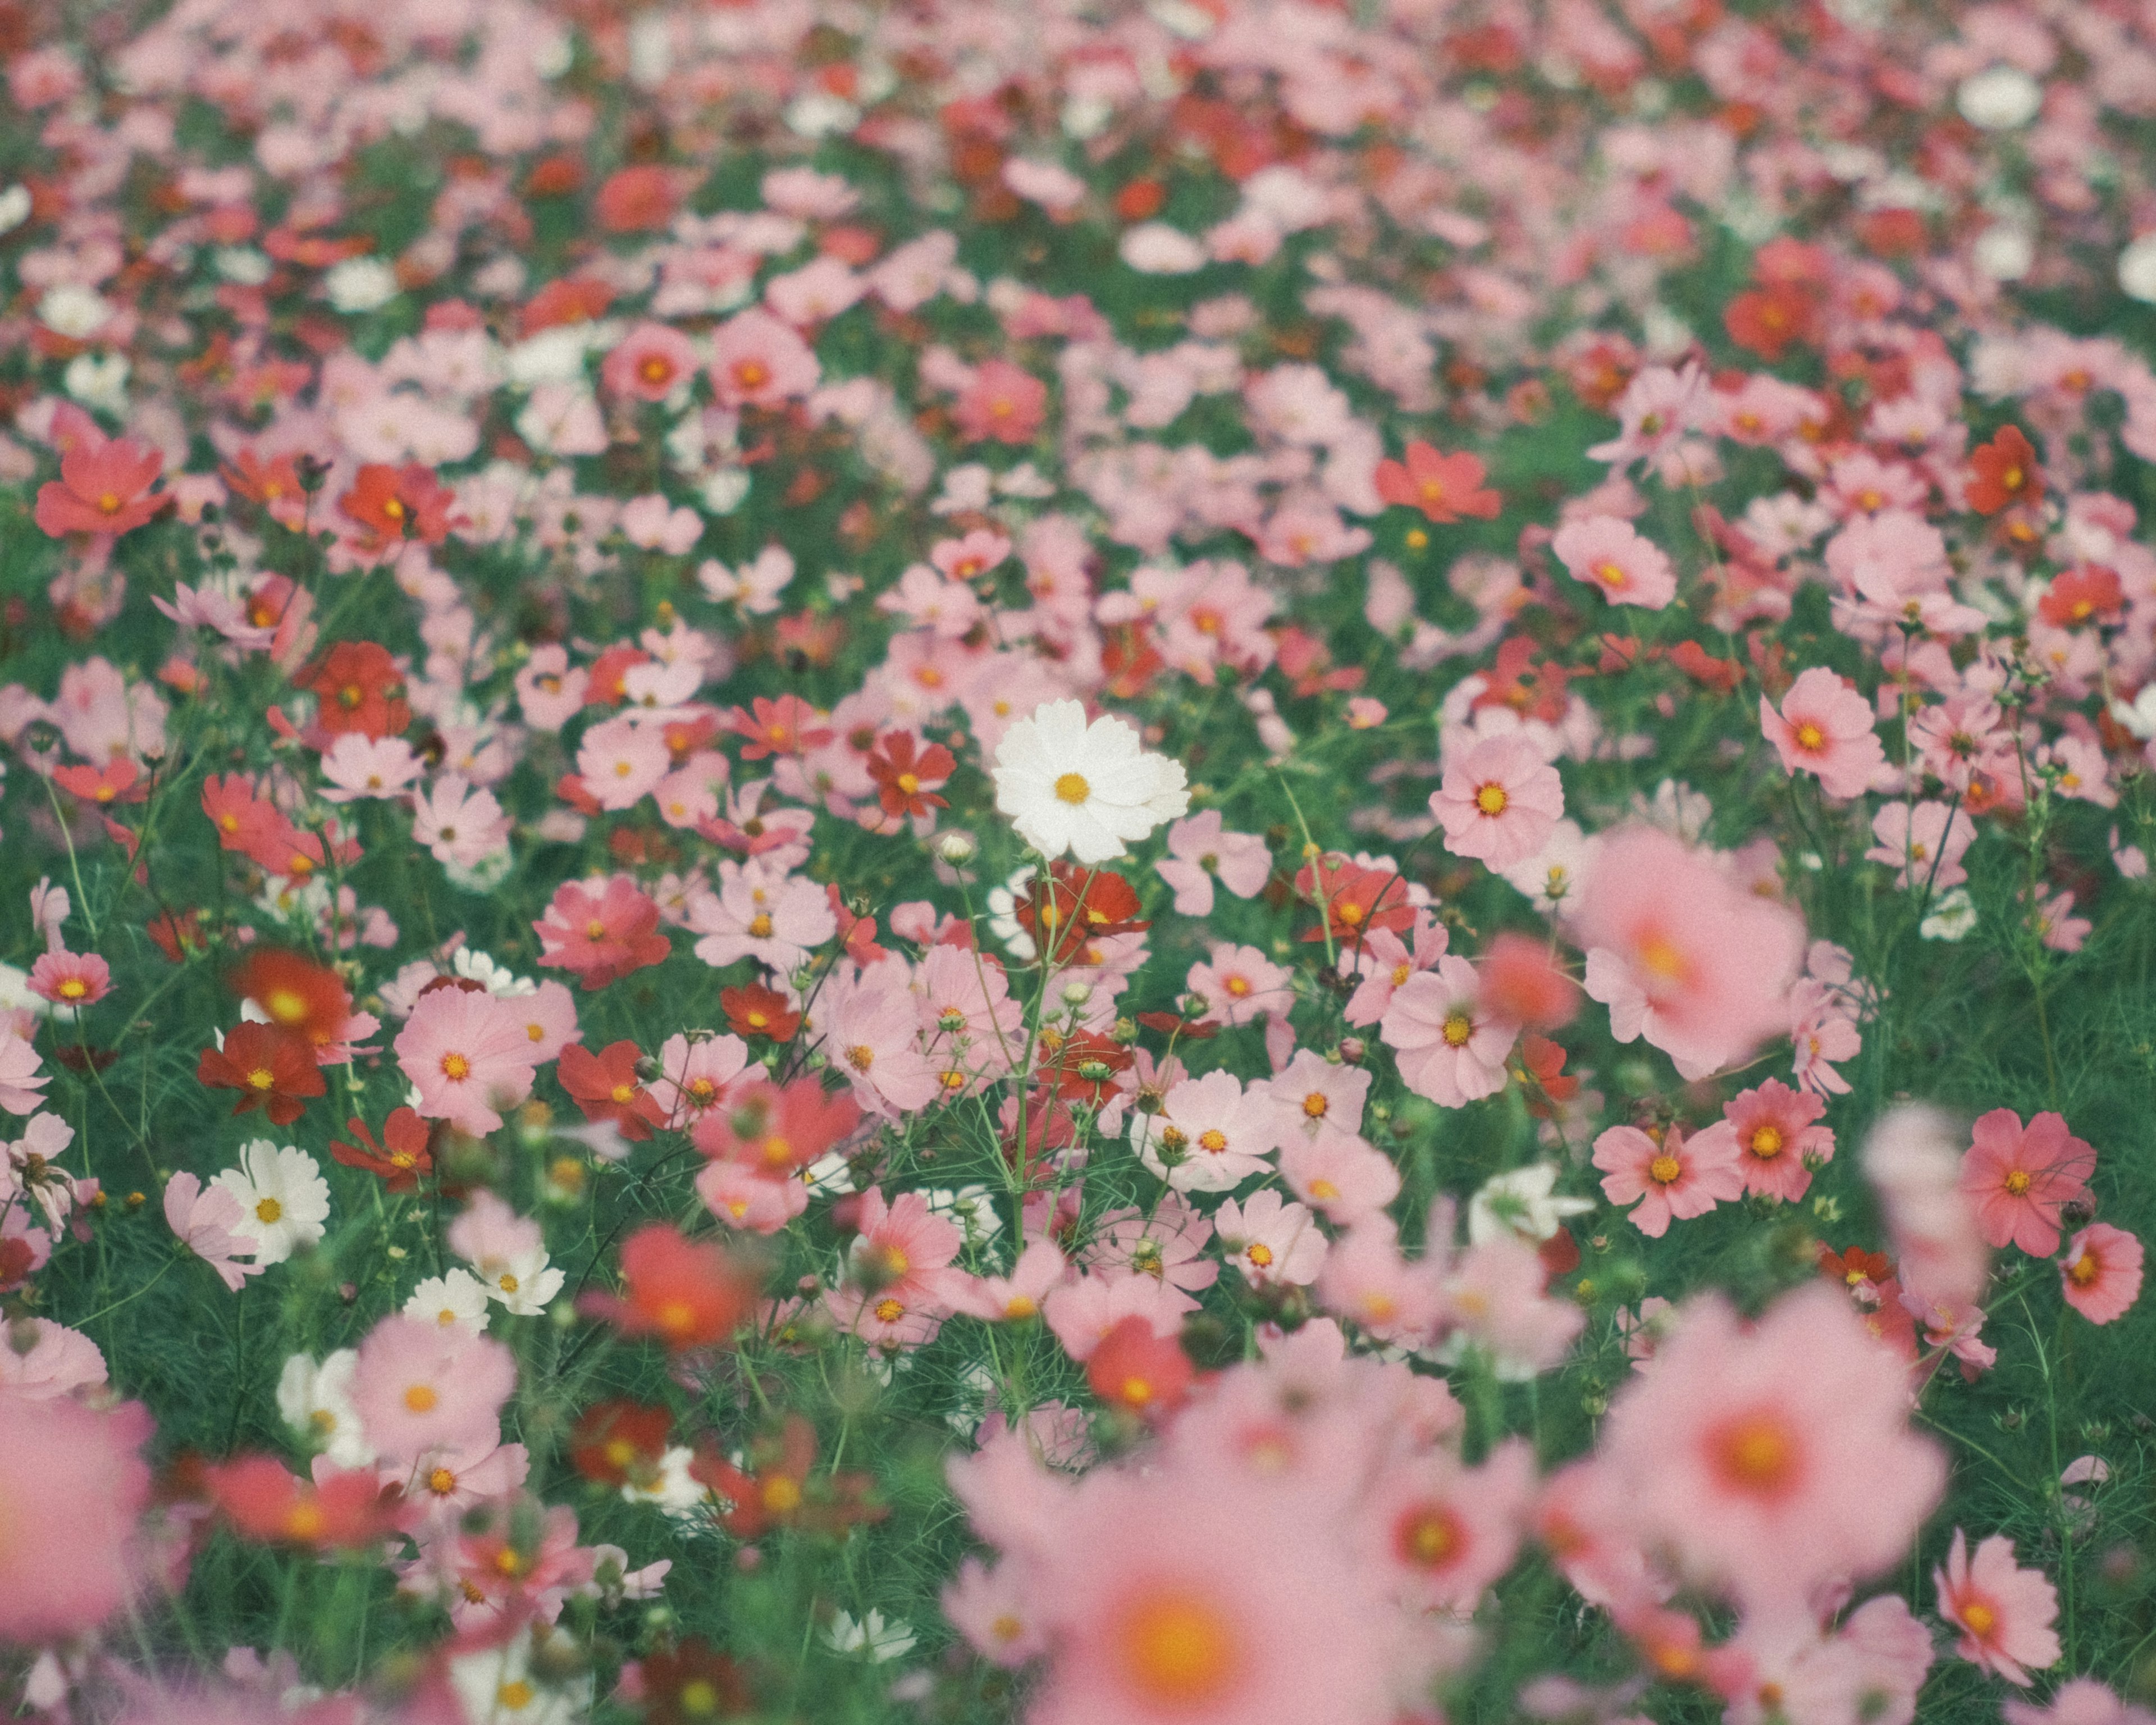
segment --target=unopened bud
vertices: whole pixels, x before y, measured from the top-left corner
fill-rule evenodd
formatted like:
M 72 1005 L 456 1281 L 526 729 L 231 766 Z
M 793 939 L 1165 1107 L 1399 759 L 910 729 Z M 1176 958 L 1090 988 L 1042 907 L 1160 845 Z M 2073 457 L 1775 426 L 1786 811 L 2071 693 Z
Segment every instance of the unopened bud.
M 937 855 L 942 861 L 952 866 L 962 866 L 972 861 L 978 853 L 978 848 L 971 834 L 954 831 L 942 835 L 937 842 Z

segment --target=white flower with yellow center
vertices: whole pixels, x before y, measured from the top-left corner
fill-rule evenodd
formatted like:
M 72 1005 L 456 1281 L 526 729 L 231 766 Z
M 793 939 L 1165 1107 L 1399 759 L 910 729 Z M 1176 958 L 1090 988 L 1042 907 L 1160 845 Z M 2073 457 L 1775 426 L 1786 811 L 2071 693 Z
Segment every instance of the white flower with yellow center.
M 375 1459 L 375 1450 L 367 1441 L 357 1414 L 348 1398 L 357 1357 L 355 1349 L 332 1352 L 317 1365 L 310 1355 L 295 1353 L 287 1358 L 277 1389 L 278 1406 L 287 1424 L 339 1468 L 361 1467 Z
M 489 1286 L 465 1268 L 453 1266 L 442 1275 L 423 1279 L 402 1308 L 403 1316 L 422 1318 L 445 1328 L 454 1327 L 473 1334 L 485 1333 L 489 1325 Z
M 312 1246 L 322 1239 L 330 1208 L 330 1189 L 314 1159 L 296 1148 L 257 1139 L 242 1147 L 239 1168 L 218 1173 L 211 1183 L 228 1192 L 238 1201 L 243 1215 L 232 1231 L 252 1245 L 257 1262 L 264 1266 L 285 1261 L 300 1245 Z
M 1122 855 L 1129 844 L 1145 838 L 1157 825 L 1184 814 L 1189 807 L 1186 776 L 1180 762 L 1143 750 L 1138 732 L 1119 718 L 1104 716 L 1088 724 L 1081 702 L 1066 699 L 1044 704 L 1011 726 L 996 748 L 994 771 L 998 807 L 1028 844 L 1050 859 L 1070 853 L 1080 864 L 1098 864 Z

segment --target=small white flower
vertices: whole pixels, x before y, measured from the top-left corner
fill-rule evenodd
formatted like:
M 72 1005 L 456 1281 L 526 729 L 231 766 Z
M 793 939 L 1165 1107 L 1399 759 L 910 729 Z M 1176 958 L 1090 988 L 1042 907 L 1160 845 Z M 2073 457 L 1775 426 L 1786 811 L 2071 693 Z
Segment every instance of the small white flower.
M 959 1224 L 964 1230 L 968 1245 L 978 1246 L 995 1237 L 1003 1225 L 1003 1219 L 998 1210 L 993 1194 L 986 1185 L 975 1183 L 957 1189 L 931 1189 L 925 1194 L 931 1211 Z
M 1081 702 L 1065 700 L 1042 704 L 1029 717 L 1014 723 L 997 747 L 993 773 L 998 807 L 1030 846 L 1051 859 L 1069 853 L 1081 864 L 1097 864 L 1123 855 L 1127 845 L 1187 812 L 1189 802 L 1185 771 L 1179 762 L 1142 750 L 1139 732 L 1120 719 L 1106 716 L 1088 724 Z
M 220 1172 L 211 1183 L 229 1193 L 239 1204 L 243 1217 L 233 1232 L 253 1244 L 256 1261 L 264 1266 L 285 1261 L 300 1245 L 313 1246 L 324 1237 L 331 1193 L 315 1159 L 292 1146 L 278 1146 L 267 1140 L 254 1140 L 242 1147 L 239 1168 Z
M 784 111 L 785 124 L 797 135 L 806 137 L 819 137 L 849 133 L 860 122 L 860 112 L 853 104 L 836 95 L 821 92 L 813 92 L 796 99 Z
M 1956 90 L 1956 106 L 1962 117 L 1981 130 L 2002 131 L 2020 127 L 2034 119 L 2042 106 L 2043 87 L 2025 70 L 2000 64 L 1964 79 Z
M 0 234 L 4 234 L 20 226 L 30 218 L 33 206 L 33 198 L 28 187 L 19 183 L 13 183 L 0 193 Z
M 242 247 L 218 248 L 213 254 L 213 264 L 221 279 L 242 285 L 259 285 L 267 280 L 275 266 L 266 254 L 254 248 Z
M 38 300 L 38 320 L 54 333 L 73 340 L 88 339 L 111 317 L 114 305 L 90 286 L 74 283 L 60 283 L 48 290 Z
M 1989 279 L 2002 282 L 2020 280 L 2027 275 L 2035 259 L 2034 240 L 2025 229 L 2004 222 L 1988 228 L 1976 240 L 1970 254 L 1976 269 Z
M 1553 1190 L 1561 1171 L 1554 1163 L 1540 1163 L 1493 1177 L 1475 1193 L 1470 1200 L 1467 1224 L 1470 1243 L 1480 1245 L 1508 1234 L 1539 1242 L 1554 1237 L 1565 1218 L 1594 1209 L 1594 1203 L 1583 1198 L 1555 1196 Z
M 2118 722 L 2138 738 L 2146 742 L 2156 737 L 2156 683 L 2150 683 L 2141 691 L 2133 703 L 2114 696 L 2111 706 L 2112 715 Z
M 2122 251 L 2118 262 L 2117 278 L 2121 290 L 2132 299 L 2143 303 L 2156 303 L 2156 233 L 2138 237 Z
M 454 1325 L 475 1334 L 485 1332 L 490 1319 L 488 1285 L 462 1267 L 452 1267 L 443 1275 L 427 1278 L 419 1283 L 402 1308 L 403 1315 L 432 1321 L 445 1327 Z
M 662 1453 L 655 1474 L 646 1485 L 627 1481 L 619 1489 L 624 1501 L 655 1507 L 671 1517 L 685 1518 L 694 1513 L 710 1495 L 709 1488 L 689 1472 L 695 1452 L 685 1446 L 671 1446 Z
M 1127 266 L 1140 273 L 1152 275 L 1187 275 L 1203 268 L 1210 259 L 1201 241 L 1163 222 L 1147 222 L 1127 230 L 1118 244 L 1118 255 Z
M 449 1679 L 467 1719 L 487 1725 L 568 1725 L 588 1716 L 592 1699 L 593 1682 L 588 1675 L 561 1686 L 552 1686 L 533 1677 L 533 1640 L 542 1637 L 569 1652 L 570 1639 L 563 1630 L 536 1627 L 506 1643 L 449 1661 Z
M 1938 896 L 1931 912 L 1920 923 L 1920 934 L 1926 938 L 1955 942 L 1963 938 L 1975 927 L 1979 916 L 1973 901 L 1965 886 L 1957 886 Z
M 517 976 L 484 951 L 460 947 L 451 957 L 452 969 L 459 978 L 478 983 L 495 998 L 523 998 L 536 993 L 536 983 Z
M 69 395 L 87 406 L 123 417 L 128 404 L 126 388 L 132 364 L 125 354 L 92 352 L 81 352 L 69 361 L 63 374 L 63 385 Z
M 803 1172 L 802 1178 L 808 1190 L 817 1194 L 848 1194 L 855 1190 L 849 1161 L 844 1154 L 835 1149 L 826 1153 Z
M 362 256 L 344 259 L 330 269 L 324 276 L 323 287 L 334 309 L 350 315 L 377 310 L 398 296 L 401 290 L 393 266 L 378 258 Z
M 376 1453 L 365 1437 L 359 1417 L 348 1398 L 357 1358 L 356 1350 L 341 1348 L 330 1354 L 317 1365 L 310 1355 L 295 1354 L 287 1358 L 277 1389 L 277 1404 L 288 1425 L 318 1448 L 331 1463 L 341 1468 L 361 1467 L 373 1461 Z
M 879 1610 L 872 1609 L 859 1622 L 845 1612 L 836 1613 L 831 1624 L 821 1632 L 822 1640 L 834 1651 L 842 1654 L 864 1652 L 871 1662 L 881 1663 L 902 1657 L 914 1647 L 916 1639 L 909 1624 L 899 1620 L 886 1620 Z

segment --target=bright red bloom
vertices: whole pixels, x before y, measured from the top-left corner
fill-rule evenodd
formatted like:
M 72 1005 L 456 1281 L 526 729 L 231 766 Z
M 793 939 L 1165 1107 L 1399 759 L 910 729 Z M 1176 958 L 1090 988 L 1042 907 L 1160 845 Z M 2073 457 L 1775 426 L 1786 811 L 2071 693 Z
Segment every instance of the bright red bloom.
M 1413 925 L 1414 910 L 1407 896 L 1406 884 L 1394 870 L 1364 868 L 1337 854 L 1329 854 L 1300 869 L 1293 880 L 1296 891 L 1306 901 L 1321 906 L 1334 941 L 1352 942 L 1379 928 L 1398 932 Z M 1314 929 L 1303 935 L 1305 942 L 1323 939 L 1325 929 Z
M 357 1117 L 349 1120 L 348 1127 L 365 1145 L 364 1150 L 334 1139 L 330 1145 L 331 1156 L 338 1163 L 361 1169 L 384 1179 L 384 1189 L 392 1194 L 412 1192 L 434 1167 L 430 1147 L 431 1128 L 410 1106 L 400 1106 L 389 1115 L 382 1132 L 387 1147 L 377 1142 L 364 1122 Z
M 149 781 L 141 778 L 134 762 L 124 757 L 116 757 L 101 768 L 82 765 L 64 766 L 54 769 L 53 781 L 80 798 L 101 805 L 116 803 L 138 803 L 146 800 L 150 789 Z
M 947 781 L 955 768 L 955 758 L 947 748 L 934 743 L 921 750 L 911 732 L 896 732 L 884 736 L 866 762 L 866 770 L 878 788 L 879 802 L 885 814 L 918 818 L 933 809 L 948 807 L 947 800 L 932 793 Z
M 2070 628 L 2092 621 L 2104 624 L 2117 622 L 2125 603 L 2122 581 L 2115 571 L 2101 566 L 2087 565 L 2064 572 L 2056 579 L 2038 605 L 2041 619 L 2056 627 Z
M 1497 491 L 1482 487 L 1486 470 L 1481 459 L 1469 453 L 1445 455 L 1427 442 L 1418 440 L 1408 444 L 1404 461 L 1379 460 L 1374 475 L 1377 495 L 1388 504 L 1419 508 L 1435 524 L 1452 524 L 1465 517 L 1489 520 L 1499 514 L 1502 501 Z
M 206 1087 L 233 1088 L 240 1093 L 234 1115 L 262 1107 L 272 1124 L 283 1126 L 300 1117 L 306 1099 L 323 1095 L 326 1088 L 307 1040 L 294 1032 L 272 1025 L 245 1023 L 226 1034 L 223 1049 L 208 1048 L 202 1051 L 197 1076 Z
M 803 1526 L 822 1532 L 836 1532 L 852 1522 L 881 1519 L 886 1510 L 865 1502 L 873 1481 L 866 1473 L 834 1473 L 812 1487 L 810 1476 L 818 1446 L 814 1428 L 801 1415 L 789 1414 L 776 1440 L 765 1436 L 751 1447 L 749 1471 L 737 1467 L 707 1447 L 690 1464 L 690 1474 L 726 1501 L 729 1507 L 721 1517 L 723 1527 L 737 1538 L 753 1540 L 775 1527 Z
M 809 1166 L 852 1133 L 860 1122 L 862 1111 L 850 1093 L 828 1094 L 819 1080 L 808 1075 L 782 1086 L 760 1078 L 736 1087 L 724 1107 L 707 1110 L 691 1128 L 692 1141 L 706 1157 L 737 1163 L 773 1177 L 782 1177 Z
M 595 1055 L 578 1043 L 562 1048 L 557 1071 L 561 1082 L 589 1120 L 613 1122 L 628 1140 L 639 1142 L 650 1138 L 654 1124 L 664 1124 L 665 1114 L 643 1086 L 637 1068 L 643 1055 L 636 1043 L 625 1040 L 613 1043 Z
M 353 732 L 377 739 L 402 733 L 411 724 L 412 711 L 405 697 L 403 675 L 386 648 L 370 641 L 337 643 L 294 680 L 317 696 L 316 727 L 331 737 Z
M 726 1342 L 753 1309 L 759 1280 L 742 1259 L 716 1242 L 691 1242 L 670 1224 L 654 1223 L 635 1231 L 623 1245 L 619 1259 L 625 1287 L 619 1296 L 593 1291 L 583 1296 L 578 1305 L 588 1315 L 611 1322 L 626 1336 L 654 1336 L 675 1352 Z
M 316 1548 L 360 1548 L 378 1542 L 391 1530 L 401 1491 L 394 1486 L 385 1487 L 372 1467 L 326 1472 L 316 1481 L 301 1480 L 270 1455 L 254 1454 L 205 1471 L 213 1499 L 243 1538 L 257 1542 L 296 1544 Z
M 1967 488 L 1967 501 L 1979 514 L 1991 516 L 2013 503 L 2034 504 L 2044 496 L 2045 488 L 2033 447 L 2019 428 L 2010 424 L 2003 428 L 1991 442 L 1972 451 L 1970 463 L 1974 475 Z
M 1055 1097 L 1098 1109 L 1115 1090 L 1114 1076 L 1133 1067 L 1136 1059 L 1131 1050 L 1096 1030 L 1080 1030 L 1059 1041 L 1049 1032 L 1040 1038 L 1037 1076 L 1051 1086 Z
M 1525 1086 L 1532 1082 L 1526 1090 L 1526 1102 L 1529 1113 L 1537 1118 L 1553 1118 L 1555 1105 L 1570 1101 L 1580 1091 L 1581 1079 L 1563 1073 L 1568 1052 L 1557 1043 L 1531 1032 L 1524 1035 L 1517 1051 L 1520 1064 L 1512 1075 Z
M 776 754 L 797 754 L 822 747 L 830 742 L 835 733 L 807 701 L 789 693 L 773 699 L 754 697 L 752 713 L 737 706 L 726 715 L 726 729 L 746 739 L 742 757 L 750 762 Z
M 1738 347 L 1756 353 L 1771 363 L 1780 360 L 1789 345 L 1807 345 L 1816 340 L 1819 326 L 1818 297 L 1794 283 L 1774 283 L 1738 295 L 1724 310 L 1725 331 Z
M 585 1478 L 607 1486 L 647 1483 L 655 1477 L 672 1433 L 672 1414 L 665 1409 L 613 1399 L 595 1404 L 580 1416 L 570 1436 L 572 1463 Z
M 1136 1315 L 1123 1318 L 1105 1334 L 1086 1363 L 1088 1384 L 1104 1403 L 1151 1422 L 1173 1412 L 1187 1397 L 1195 1372 L 1178 1340 L 1157 1334 L 1147 1317 Z
M 305 519 L 305 494 L 294 456 L 284 454 L 264 462 L 251 449 L 244 449 L 220 467 L 220 475 L 232 493 L 256 504 L 287 526 Z
M 115 439 L 94 445 L 85 440 L 67 449 L 62 459 L 60 480 L 46 482 L 40 489 L 33 513 L 38 527 L 54 538 L 74 533 L 117 536 L 148 523 L 164 506 L 167 498 L 150 490 L 162 467 L 162 454 L 129 439 Z
M 664 228 L 671 220 L 681 192 L 678 172 L 658 165 L 643 164 L 619 169 L 604 182 L 596 196 L 593 211 L 602 229 L 609 233 L 646 232 Z
M 573 277 L 554 280 L 536 292 L 523 307 L 519 318 L 519 333 L 526 339 L 546 330 L 602 318 L 617 295 L 615 288 L 595 278 Z
M 351 996 L 336 974 L 295 952 L 275 947 L 253 950 L 232 981 L 236 992 L 260 1008 L 272 1024 L 298 1035 L 313 1050 L 340 1042 L 352 1014 Z
M 1060 861 L 1051 864 L 1047 881 L 1036 879 L 1017 909 L 1017 919 L 1055 964 L 1069 963 L 1080 957 L 1085 945 L 1093 940 L 1150 928 L 1151 922 L 1136 917 L 1141 903 L 1131 883 L 1119 873 Z
M 254 796 L 253 784 L 241 774 L 234 773 L 220 778 L 213 774 L 206 778 L 202 797 L 202 809 L 218 829 L 221 849 L 242 851 L 285 824 L 285 816 L 272 804 Z
M 187 953 L 205 952 L 209 942 L 200 925 L 200 911 L 190 909 L 176 918 L 169 911 L 161 912 L 148 922 L 146 931 L 170 961 L 176 964 L 183 963 Z
M 659 906 L 626 875 L 616 875 L 597 886 L 569 881 L 557 890 L 545 917 L 533 925 L 545 947 L 539 964 L 572 971 L 587 990 L 598 988 L 671 956 L 670 942 L 659 929 Z
M 377 554 L 408 537 L 438 545 L 447 536 L 454 497 L 427 466 L 414 463 L 398 469 L 382 464 L 367 464 L 359 469 L 353 488 L 338 498 L 338 511 L 358 528 L 357 536 L 364 550 Z
M 803 1015 L 789 1005 L 786 997 L 760 983 L 725 988 L 721 993 L 721 1004 L 731 1030 L 745 1038 L 762 1036 L 779 1043 L 789 1040 L 798 1029 Z

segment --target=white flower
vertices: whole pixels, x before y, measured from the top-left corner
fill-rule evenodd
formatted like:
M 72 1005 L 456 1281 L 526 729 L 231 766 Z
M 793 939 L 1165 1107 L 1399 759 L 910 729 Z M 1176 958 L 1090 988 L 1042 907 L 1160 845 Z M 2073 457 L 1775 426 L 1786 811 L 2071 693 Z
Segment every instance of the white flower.
M 564 1286 L 565 1272 L 551 1266 L 544 1246 L 538 1246 L 510 1258 L 488 1257 L 478 1264 L 490 1299 L 499 1301 L 511 1315 L 537 1316 Z
M 1560 904 L 1576 901 L 1591 845 L 1575 821 L 1561 819 L 1537 853 L 1497 872 L 1522 893 L 1533 900 L 1537 908 L 1546 912 L 1555 911 Z
M 132 365 L 125 354 L 90 352 L 76 354 L 63 372 L 63 386 L 70 396 L 88 406 L 123 417 L 127 407 L 126 387 Z
M 628 1480 L 619 1489 L 625 1502 L 650 1505 L 676 1518 L 685 1518 L 694 1513 L 710 1495 L 708 1487 L 689 1472 L 695 1452 L 685 1446 L 672 1446 L 663 1451 L 657 1469 L 647 1485 Z
M 2015 281 L 2026 276 L 2034 262 L 2034 240 L 2025 229 L 2003 222 L 1989 227 L 1979 236 L 1972 249 L 1972 260 L 1981 274 L 1995 281 Z
M 319 1446 L 329 1462 L 340 1468 L 362 1467 L 374 1460 L 375 1450 L 366 1440 L 358 1414 L 348 1398 L 357 1358 L 356 1350 L 342 1349 L 332 1353 L 318 1364 L 307 1354 L 294 1354 L 287 1358 L 277 1389 L 277 1405 L 287 1424 L 304 1438 Z
M 1118 244 L 1118 254 L 1126 265 L 1137 272 L 1152 275 L 1185 275 L 1203 268 L 1209 260 L 1205 247 L 1197 239 L 1162 222 L 1147 222 L 1128 229 Z
M 477 983 L 495 998 L 523 998 L 536 993 L 536 983 L 517 976 L 484 951 L 460 947 L 451 957 L 452 969 L 459 978 Z
M 1066 700 L 1044 704 L 1011 726 L 996 749 L 997 806 L 1029 845 L 1051 859 L 1068 852 L 1081 864 L 1097 864 L 1123 855 L 1127 844 L 1146 837 L 1157 825 L 1186 814 L 1189 800 L 1182 763 L 1142 750 L 1139 733 L 1122 720 L 1106 716 L 1087 725 L 1081 702 Z
M 462 1267 L 452 1267 L 445 1274 L 422 1280 L 402 1308 L 403 1316 L 430 1320 L 445 1327 L 454 1325 L 475 1334 L 485 1332 L 490 1320 L 488 1285 Z
M 16 182 L 0 193 L 0 235 L 11 232 L 29 218 L 33 207 L 33 198 L 28 187 Z
M 844 1655 L 865 1651 L 870 1661 L 880 1663 L 904 1656 L 915 1645 L 916 1639 L 909 1624 L 897 1619 L 886 1622 L 879 1610 L 870 1609 L 860 1622 L 842 1611 L 836 1614 L 831 1624 L 821 1632 L 823 1640 L 834 1651 Z
M 2041 110 L 2043 87 L 2026 72 L 2010 65 L 1997 64 L 1964 80 L 1956 90 L 1956 106 L 1962 116 L 1972 125 L 1986 131 L 2011 130 L 2026 125 Z
M 216 250 L 213 255 L 213 264 L 219 276 L 226 280 L 245 285 L 259 285 L 268 280 L 274 269 L 271 260 L 263 253 L 251 247 L 223 247 Z
M 592 1700 L 593 1681 L 588 1675 L 557 1687 L 533 1677 L 532 1640 L 543 1637 L 550 1643 L 549 1652 L 571 1653 L 569 1637 L 562 1630 L 536 1626 L 508 1642 L 449 1661 L 449 1680 L 467 1718 L 479 1725 L 569 1725 L 588 1716 Z M 557 1661 L 557 1669 L 572 1666 L 572 1659 Z
M 2111 704 L 2112 716 L 2123 726 L 2143 742 L 2156 738 L 2156 682 L 2143 687 L 2132 704 L 2115 696 Z
M 1966 886 L 1957 886 L 1936 898 L 1933 910 L 1920 922 L 1920 934 L 1926 938 L 1954 942 L 1964 938 L 1976 925 L 1979 915 Z
M 341 313 L 362 313 L 380 308 L 396 297 L 401 290 L 393 267 L 378 258 L 363 256 L 347 259 L 330 268 L 324 278 L 324 289 L 332 305 Z
M 90 286 L 74 283 L 60 283 L 48 290 L 38 300 L 38 320 L 56 334 L 77 341 L 89 338 L 110 319 L 115 307 Z
M 2156 303 L 2156 233 L 2139 236 L 2122 252 L 2118 261 L 2117 277 L 2121 290 L 2132 299 L 2143 303 Z
M 1538 1242 L 1554 1237 L 1565 1218 L 1594 1209 L 1594 1203 L 1583 1198 L 1553 1196 L 1553 1188 L 1561 1171 L 1554 1163 L 1540 1163 L 1493 1177 L 1471 1196 L 1466 1225 L 1471 1243 L 1480 1245 L 1508 1233 Z
M 265 1266 L 285 1261 L 300 1245 L 313 1245 L 322 1239 L 330 1208 L 330 1190 L 314 1158 L 295 1147 L 254 1139 L 242 1148 L 239 1168 L 218 1173 L 211 1183 L 226 1190 L 239 1202 L 243 1214 L 234 1235 L 253 1244 L 256 1262 Z
M 931 1189 L 925 1194 L 931 1212 L 956 1222 L 965 1230 L 968 1244 L 978 1246 L 993 1238 L 1004 1224 L 990 1190 L 986 1185 L 975 1183 L 956 1189 Z

